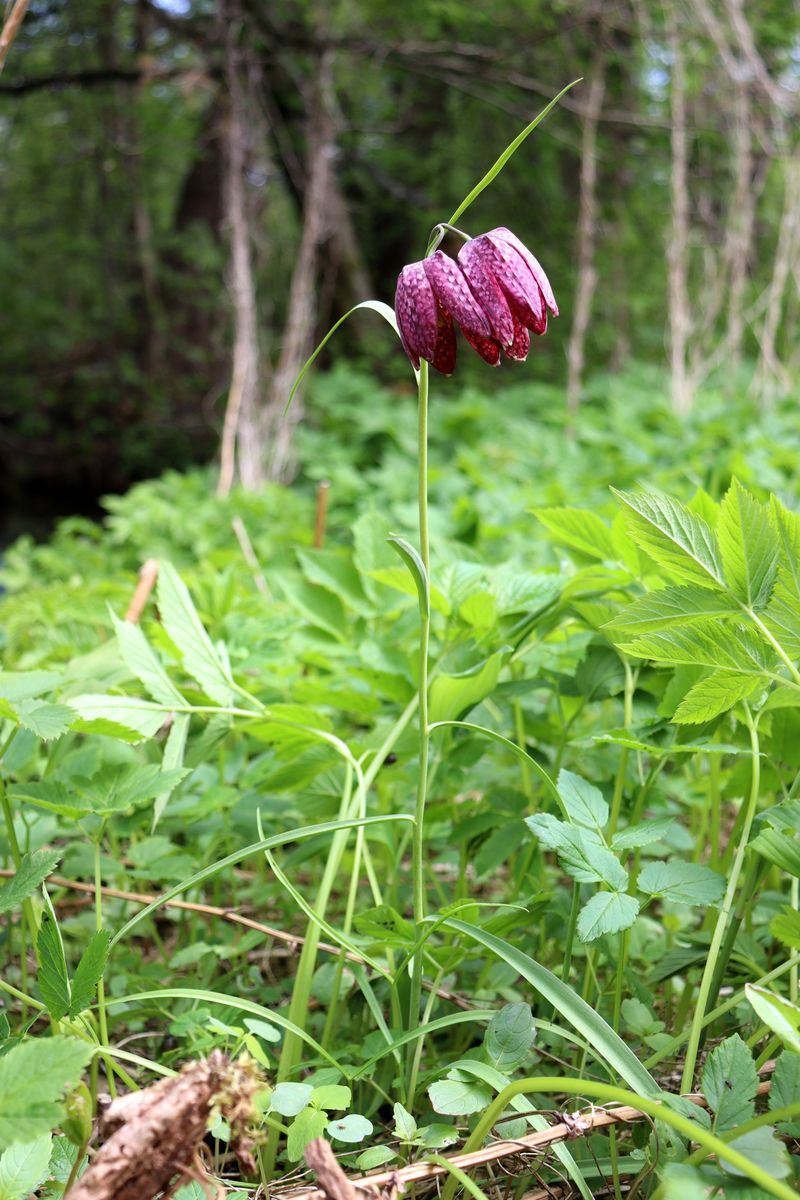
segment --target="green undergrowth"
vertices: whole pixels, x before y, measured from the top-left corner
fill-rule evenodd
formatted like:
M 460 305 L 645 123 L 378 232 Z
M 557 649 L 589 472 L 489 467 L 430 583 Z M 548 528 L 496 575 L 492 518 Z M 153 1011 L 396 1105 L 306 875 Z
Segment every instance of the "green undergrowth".
M 328 1136 L 349 1171 L 401 1165 L 546 1126 L 549 1111 L 637 1101 L 651 1119 L 611 1133 L 606 1128 L 553 1148 L 535 1167 L 540 1180 L 570 1179 L 576 1195 L 591 1197 L 607 1185 L 653 1198 L 794 1196 L 800 1123 L 800 1012 L 798 994 L 800 840 L 800 453 L 792 404 L 756 413 L 745 390 L 707 390 L 686 423 L 669 412 L 658 376 L 643 369 L 596 380 L 570 434 L 559 392 L 526 380 L 480 392 L 443 385 L 431 405 L 430 766 L 424 849 L 425 920 L 414 924 L 410 872 L 419 745 L 415 736 L 419 602 L 414 576 L 386 539 L 415 530 L 415 397 L 341 370 L 316 378 L 298 437 L 297 483 L 216 500 L 210 473 L 171 474 L 107 500 L 104 522 L 63 521 L 46 545 L 20 540 L 4 554 L 0 699 L 4 865 L 0 1034 L 0 1197 L 59 1196 L 84 1163 L 98 1091 L 143 1086 L 216 1048 L 253 1061 L 264 1076 L 247 1129 L 257 1144 L 258 1178 L 239 1170 L 224 1105 L 214 1113 L 203 1162 L 237 1196 L 296 1167 L 310 1138 Z M 122 621 L 143 560 L 159 559 L 159 583 L 137 626 Z M 313 549 L 315 484 L 332 484 L 325 547 Z M 71 889 L 68 880 L 159 898 L 149 904 Z M 420 963 L 423 985 L 419 1008 L 409 1000 Z M 706 1108 L 674 1094 L 703 1091 Z

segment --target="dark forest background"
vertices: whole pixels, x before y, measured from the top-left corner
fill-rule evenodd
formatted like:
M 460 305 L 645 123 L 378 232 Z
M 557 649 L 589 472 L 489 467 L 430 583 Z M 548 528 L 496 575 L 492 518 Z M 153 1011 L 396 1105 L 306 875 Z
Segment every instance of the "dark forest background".
M 366 296 L 391 301 L 398 268 L 421 255 L 429 227 L 445 218 L 523 124 L 569 80 L 583 77 L 467 217 L 469 233 L 507 223 L 531 246 L 553 282 L 563 312 L 526 367 L 530 379 L 559 384 L 578 433 L 587 379 L 641 361 L 666 369 L 675 409 L 685 413 L 709 378 L 749 392 L 757 409 L 792 391 L 800 363 L 796 336 L 800 271 L 800 20 L 793 0 L 575 0 L 499 0 L 487 7 L 462 0 L 335 0 L 325 3 L 248 0 L 31 0 L 0 77 L 0 466 L 4 537 L 61 513 L 92 510 L 99 496 L 170 468 L 221 460 L 220 490 L 293 475 L 292 425 L 280 418 L 291 382 L 315 342 L 347 307 Z M 321 363 L 343 358 L 405 389 L 408 367 L 382 323 L 367 315 L 346 326 Z M 483 368 L 462 353 L 460 382 Z

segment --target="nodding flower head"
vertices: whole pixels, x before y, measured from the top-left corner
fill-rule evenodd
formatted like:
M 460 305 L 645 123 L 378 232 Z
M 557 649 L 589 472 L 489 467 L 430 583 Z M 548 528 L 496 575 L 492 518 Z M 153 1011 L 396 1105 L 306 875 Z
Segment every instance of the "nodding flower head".
M 529 329 L 540 336 L 547 328 L 547 308 L 555 315 L 559 314 L 550 284 L 540 264 L 514 234 L 502 227 L 464 243 L 456 262 L 439 250 L 421 262 L 404 267 L 398 279 L 395 303 L 398 326 L 405 350 L 416 369 L 423 358 L 441 373 L 452 374 L 456 360 L 455 320 L 468 342 L 489 365 L 499 365 L 501 349 L 510 358 L 524 362 L 530 346 Z

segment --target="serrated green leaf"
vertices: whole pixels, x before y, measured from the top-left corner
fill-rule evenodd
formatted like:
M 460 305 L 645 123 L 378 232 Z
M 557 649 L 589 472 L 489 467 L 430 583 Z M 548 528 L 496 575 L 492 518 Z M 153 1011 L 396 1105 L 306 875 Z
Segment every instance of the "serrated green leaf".
M 722 592 L 699 586 L 686 585 L 663 588 L 650 592 L 615 615 L 606 627 L 616 640 L 667 630 L 693 623 L 699 620 L 724 619 L 741 615 L 741 608 L 735 599 Z
M 777 573 L 779 553 L 779 540 L 767 506 L 760 503 L 734 479 L 722 502 L 717 529 L 717 535 L 727 584 L 742 602 L 755 609 L 763 608 L 769 600 Z
M 800 1104 L 800 1054 L 785 1049 L 778 1057 L 772 1076 L 768 1100 L 768 1109 L 772 1111 L 795 1104 Z M 800 1136 L 800 1119 L 790 1122 L 783 1122 L 778 1127 L 780 1132 L 796 1138 Z
M 721 899 L 725 888 L 725 880 L 718 873 L 700 864 L 674 859 L 665 862 L 651 861 L 646 864 L 638 878 L 638 889 L 649 895 L 656 895 L 675 903 L 691 905 L 699 904 L 710 905 Z
M 734 1034 L 713 1049 L 706 1060 L 702 1075 L 701 1088 L 714 1115 L 714 1128 L 720 1131 L 730 1130 L 750 1119 L 755 1113 L 755 1100 L 759 1080 L 752 1053 L 738 1034 Z
M 662 839 L 675 824 L 675 819 L 667 817 L 648 820 L 639 825 L 631 826 L 617 833 L 612 840 L 611 847 L 616 852 L 641 847 Z
M 630 532 L 635 542 L 657 563 L 676 579 L 714 589 L 724 589 L 725 583 L 721 559 L 716 537 L 704 520 L 670 497 L 643 493 L 636 494 L 624 493 L 612 488 L 612 492 L 626 506 Z
M 563 768 L 558 774 L 557 787 L 570 820 L 576 824 L 596 829 L 603 829 L 609 820 L 609 808 L 600 790 L 579 776 Z
M 187 587 L 171 564 L 164 562 L 160 565 L 157 587 L 157 595 L 159 611 L 164 628 L 180 654 L 183 665 L 187 672 L 210 698 L 223 706 L 230 705 L 234 695 L 233 681 L 226 664 L 215 648 L 200 619 Z
M 37 939 L 37 952 L 39 963 L 37 979 L 42 997 L 51 1016 L 57 1021 L 63 1018 L 70 1008 L 71 994 L 62 938 L 55 914 L 45 895 L 48 906 L 42 916 Z
M 119 620 L 112 611 L 111 617 L 118 645 L 124 662 L 135 678 L 139 680 L 155 702 L 168 707 L 176 706 L 181 707 L 187 703 L 171 680 L 139 626 L 128 621 Z
M 750 696 L 763 685 L 763 681 L 757 676 L 714 671 L 693 685 L 686 694 L 673 715 L 672 720 L 679 724 L 697 724 L 709 721 L 734 707 L 737 703 Z
M 71 990 L 72 994 L 69 1009 L 69 1015 L 72 1019 L 90 1006 L 93 1000 L 98 983 L 102 977 L 108 957 L 110 942 L 110 932 L 101 929 L 94 934 L 84 950 L 72 980 Z
M 775 659 L 754 632 L 743 626 L 706 621 L 682 628 L 645 635 L 631 642 L 621 643 L 621 649 L 634 656 L 670 665 L 697 666 L 766 678 Z
M 48 1133 L 58 1124 L 63 1115 L 63 1106 L 58 1102 L 64 1091 L 75 1084 L 92 1054 L 92 1047 L 74 1038 L 57 1036 L 52 1038 L 41 1037 L 15 1046 L 0 1058 L 0 1149 L 16 1142 L 23 1143 Z
M 85 694 L 70 700 L 70 704 L 82 719 L 85 732 L 96 732 L 110 736 L 116 736 L 115 730 L 119 728 L 137 736 L 130 740 L 140 740 L 154 736 L 170 714 L 170 709 L 141 698 L 98 694 Z
M 36 1190 L 47 1174 L 50 1159 L 52 1139 L 49 1133 L 40 1136 L 29 1142 L 9 1146 L 0 1156 L 0 1200 L 22 1200 Z
M 768 829 L 763 831 L 749 843 L 749 847 L 768 861 L 795 876 L 800 878 L 800 840 L 785 833 L 774 829 Z
M 596 513 L 585 509 L 566 507 L 535 508 L 532 513 L 550 532 L 557 543 L 570 546 L 590 558 L 614 562 L 619 558 L 610 528 Z
M 165 774 L 169 774 L 172 770 L 183 770 L 184 757 L 190 722 L 189 714 L 178 713 L 175 717 L 166 740 L 162 762 L 162 769 Z M 155 797 L 151 832 L 155 831 L 157 825 L 166 808 L 174 786 L 166 788 Z
M 0 887 L 0 914 L 18 908 L 24 900 L 31 896 L 54 869 L 60 860 L 62 854 L 58 851 L 40 849 L 24 855 L 14 876 L 4 886 Z
M 634 923 L 639 911 L 639 901 L 634 897 L 622 892 L 597 892 L 580 911 L 577 924 L 578 938 L 584 943 L 588 943 L 605 934 L 615 933 L 631 927 Z
M 759 1017 L 781 1040 L 786 1048 L 796 1053 L 800 1053 L 800 1007 L 787 999 L 765 988 L 746 983 L 745 992 L 748 1000 Z
M 613 853 L 604 846 L 600 838 L 589 830 L 561 821 L 549 814 L 537 814 L 526 819 L 526 823 L 544 846 L 555 851 L 564 870 L 579 882 L 604 883 L 614 890 L 624 890 L 628 881 L 627 872 Z
M 77 719 L 77 714 L 74 709 L 62 704 L 53 704 L 31 700 L 23 700 L 16 705 L 17 717 L 20 725 L 45 741 L 53 740 L 63 735 Z
M 484 1048 L 488 1057 L 497 1069 L 503 1072 L 511 1072 L 521 1065 L 527 1057 L 535 1036 L 535 1029 L 530 1004 L 512 1003 L 503 1006 L 489 1024 L 484 1037 Z
M 796 950 L 800 950 L 800 912 L 788 906 L 784 906 L 781 912 L 774 917 L 770 923 L 769 929 L 771 934 L 785 945 Z

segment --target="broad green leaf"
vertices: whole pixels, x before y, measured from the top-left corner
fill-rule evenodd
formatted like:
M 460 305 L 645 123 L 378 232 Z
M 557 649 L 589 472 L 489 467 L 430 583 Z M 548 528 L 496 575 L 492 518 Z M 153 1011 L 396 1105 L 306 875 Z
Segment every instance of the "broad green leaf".
M 29 897 L 33 894 L 47 877 L 54 870 L 61 858 L 61 851 L 40 849 L 23 856 L 18 869 L 13 877 L 4 886 L 0 887 L 0 914 L 16 909 Z
M 399 535 L 391 534 L 387 539 L 390 546 L 394 549 L 404 562 L 414 582 L 418 598 L 421 617 L 425 621 L 430 616 L 430 586 L 428 572 L 418 551 L 405 539 Z
M 723 592 L 713 591 L 705 587 L 689 585 L 662 588 L 648 593 L 616 614 L 606 627 L 613 637 L 618 640 L 671 629 L 701 620 L 714 619 L 724 619 L 741 615 L 741 608 L 734 598 Z
M 352 1102 L 352 1093 L 349 1087 L 339 1084 L 326 1084 L 314 1088 L 312 1093 L 311 1102 L 317 1107 L 329 1111 L 338 1111 L 347 1109 Z
M 157 586 L 158 608 L 165 630 L 179 652 L 185 669 L 207 695 L 222 706 L 230 705 L 234 695 L 233 681 L 226 663 L 215 648 L 200 619 L 187 587 L 171 564 L 163 561 L 160 565 Z
M 294 1117 L 304 1110 L 310 1102 L 314 1089 L 310 1084 L 287 1082 L 282 1082 L 277 1084 L 270 1096 L 270 1109 L 286 1117 Z
M 581 942 L 588 943 L 605 934 L 612 934 L 631 927 L 634 923 L 639 911 L 639 901 L 634 897 L 622 892 L 606 891 L 596 893 L 581 909 L 576 927 Z
M 557 787 L 570 820 L 576 824 L 599 830 L 604 828 L 609 818 L 609 808 L 600 790 L 577 775 L 563 768 L 559 773 Z
M 19 724 L 43 740 L 48 741 L 58 738 L 77 720 L 77 714 L 73 708 L 62 704 L 53 704 L 28 700 L 19 702 L 16 706 Z
M 102 977 L 108 957 L 110 942 L 110 932 L 100 929 L 92 936 L 83 953 L 73 976 L 71 988 L 71 1001 L 69 1007 L 69 1015 L 72 1019 L 90 1006 L 93 1000 L 98 983 Z
M 306 1146 L 316 1138 L 322 1136 L 327 1127 L 329 1119 L 325 1112 L 311 1107 L 305 1107 L 290 1125 L 287 1137 L 287 1156 L 290 1162 L 298 1162 L 302 1157 Z
M 752 1163 L 763 1169 L 774 1179 L 782 1179 L 792 1174 L 792 1164 L 785 1146 L 775 1135 L 775 1131 L 770 1127 L 760 1127 L 731 1140 L 729 1145 L 743 1155 Z M 732 1176 L 746 1177 L 747 1173 L 723 1159 L 720 1166 Z
M 530 1005 L 520 1003 L 504 1005 L 490 1023 L 484 1035 L 484 1049 L 490 1060 L 499 1071 L 510 1072 L 522 1065 L 529 1053 L 535 1037 L 535 1029 Z
M 795 1104 L 800 1104 L 800 1054 L 785 1049 L 778 1057 L 772 1076 L 768 1100 L 768 1109 L 772 1111 Z M 800 1137 L 800 1118 L 793 1121 L 781 1123 L 778 1127 L 780 1132 L 796 1138 Z
M 431 724 L 459 719 L 492 693 L 497 684 L 500 673 L 510 653 L 510 648 L 502 648 L 481 663 L 460 674 L 438 674 L 431 683 L 429 698 L 429 712 Z
M 761 609 L 768 602 L 777 573 L 779 552 L 779 540 L 767 506 L 760 503 L 734 479 L 721 504 L 717 533 L 726 582 L 737 597 L 750 608 Z
M 610 527 L 593 511 L 585 509 L 566 507 L 551 507 L 532 510 L 537 519 L 549 530 L 556 542 L 570 547 L 591 558 L 614 562 L 619 558 Z
M 473 1080 L 465 1078 L 453 1079 L 448 1078 L 434 1083 L 427 1089 L 433 1110 L 443 1115 L 465 1116 L 484 1110 L 492 1099 L 492 1093 L 488 1088 Z
M 678 724 L 693 724 L 704 723 L 729 710 L 742 700 L 747 698 L 763 685 L 763 681 L 754 675 L 740 675 L 733 672 L 721 671 L 712 671 L 709 675 L 695 683 L 684 696 L 671 719 Z
M 602 883 L 617 891 L 626 889 L 628 879 L 627 872 L 613 853 L 604 846 L 597 835 L 580 827 L 561 821 L 549 814 L 538 814 L 526 818 L 526 823 L 545 847 L 556 851 L 563 869 L 579 882 Z
M 348 1143 L 360 1143 L 373 1132 L 373 1125 L 369 1120 L 360 1114 L 350 1113 L 341 1118 L 327 1124 L 326 1131 L 332 1139 Z
M 638 878 L 638 889 L 649 895 L 656 895 L 674 903 L 690 905 L 712 905 L 721 899 L 725 888 L 725 879 L 716 872 L 700 864 L 673 859 L 666 862 L 652 861 L 645 865 Z
M 621 643 L 621 649 L 633 656 L 671 665 L 694 665 L 765 678 L 774 658 L 755 633 L 745 627 L 728 623 L 705 621 L 686 627 L 640 636 L 631 642 Z
M 746 983 L 745 992 L 748 1000 L 758 1016 L 781 1040 L 788 1049 L 796 1053 L 800 1053 L 800 1007 L 787 999 L 765 988 Z
M 0 1058 L 0 1149 L 16 1142 L 25 1143 L 49 1133 L 61 1120 L 64 1110 L 59 1101 L 65 1090 L 76 1083 L 92 1054 L 91 1046 L 74 1038 L 56 1036 L 36 1038 L 14 1046 Z
M 184 757 L 190 722 L 190 715 L 186 713 L 180 713 L 175 716 L 169 732 L 164 749 L 162 761 L 162 770 L 168 777 L 173 770 L 183 770 Z M 155 831 L 157 825 L 166 808 L 175 785 L 167 787 L 156 796 L 154 802 L 151 832 Z
M 367 1172 L 394 1160 L 398 1157 L 396 1153 L 390 1146 L 384 1145 L 379 1145 L 370 1148 L 361 1153 L 356 1159 L 356 1165 L 359 1171 Z
M 45 891 L 46 908 L 42 916 L 37 938 L 37 955 L 39 962 L 37 979 L 42 997 L 51 1016 L 57 1021 L 64 1017 L 70 1008 L 71 994 L 62 938 L 55 913 Z
M 624 493 L 612 488 L 614 495 L 626 506 L 630 532 L 635 542 L 657 563 L 676 579 L 708 588 L 721 589 L 725 586 L 722 564 L 716 536 L 703 519 L 670 497 L 643 493 L 636 494 Z
M 9 1146 L 0 1156 L 0 1200 L 23 1200 L 36 1190 L 47 1174 L 50 1159 L 52 1140 L 49 1133 L 40 1136 L 29 1142 Z
M 29 671 L 0 671 L 0 697 L 12 702 L 30 700 L 50 692 L 62 682 L 62 676 L 55 672 L 43 670 L 33 670 Z
M 417 1131 L 417 1123 L 411 1114 L 399 1103 L 395 1103 L 393 1109 L 394 1123 L 396 1136 L 402 1141 L 409 1142 L 413 1139 Z
M 70 704 L 82 718 L 84 731 L 118 736 L 119 729 L 138 736 L 129 740 L 140 740 L 154 736 L 171 713 L 168 708 L 140 698 L 110 695 L 87 694 L 70 699 Z
M 128 621 L 119 620 L 112 611 L 111 617 L 118 645 L 124 662 L 135 678 L 139 680 L 154 701 L 167 707 L 183 707 L 187 703 L 171 680 L 139 626 Z
M 345 556 L 337 550 L 317 550 L 311 551 L 299 550 L 295 552 L 306 579 L 311 583 L 324 588 L 334 594 L 349 608 L 360 615 L 371 616 L 376 609 L 365 593 L 360 576 L 350 558 Z
M 490 932 L 455 918 L 446 918 L 445 925 L 478 943 L 495 956 L 504 961 L 520 975 L 574 1028 L 587 1040 L 597 1058 L 622 1078 L 634 1092 L 644 1096 L 660 1096 L 660 1087 L 632 1051 L 601 1017 L 570 987 L 525 953 Z
M 631 826 L 617 833 L 612 840 L 611 847 L 616 852 L 629 849 L 641 847 L 662 839 L 675 824 L 675 818 L 666 818 L 648 819 L 639 825 Z
M 800 878 L 800 840 L 776 829 L 765 829 L 749 843 L 749 848 L 755 851 L 768 861 L 795 876 Z
M 722 1132 L 735 1128 L 751 1118 L 755 1111 L 755 1100 L 759 1080 L 752 1053 L 738 1034 L 734 1034 L 713 1049 L 706 1059 L 702 1075 L 701 1088 L 714 1115 L 714 1128 Z

